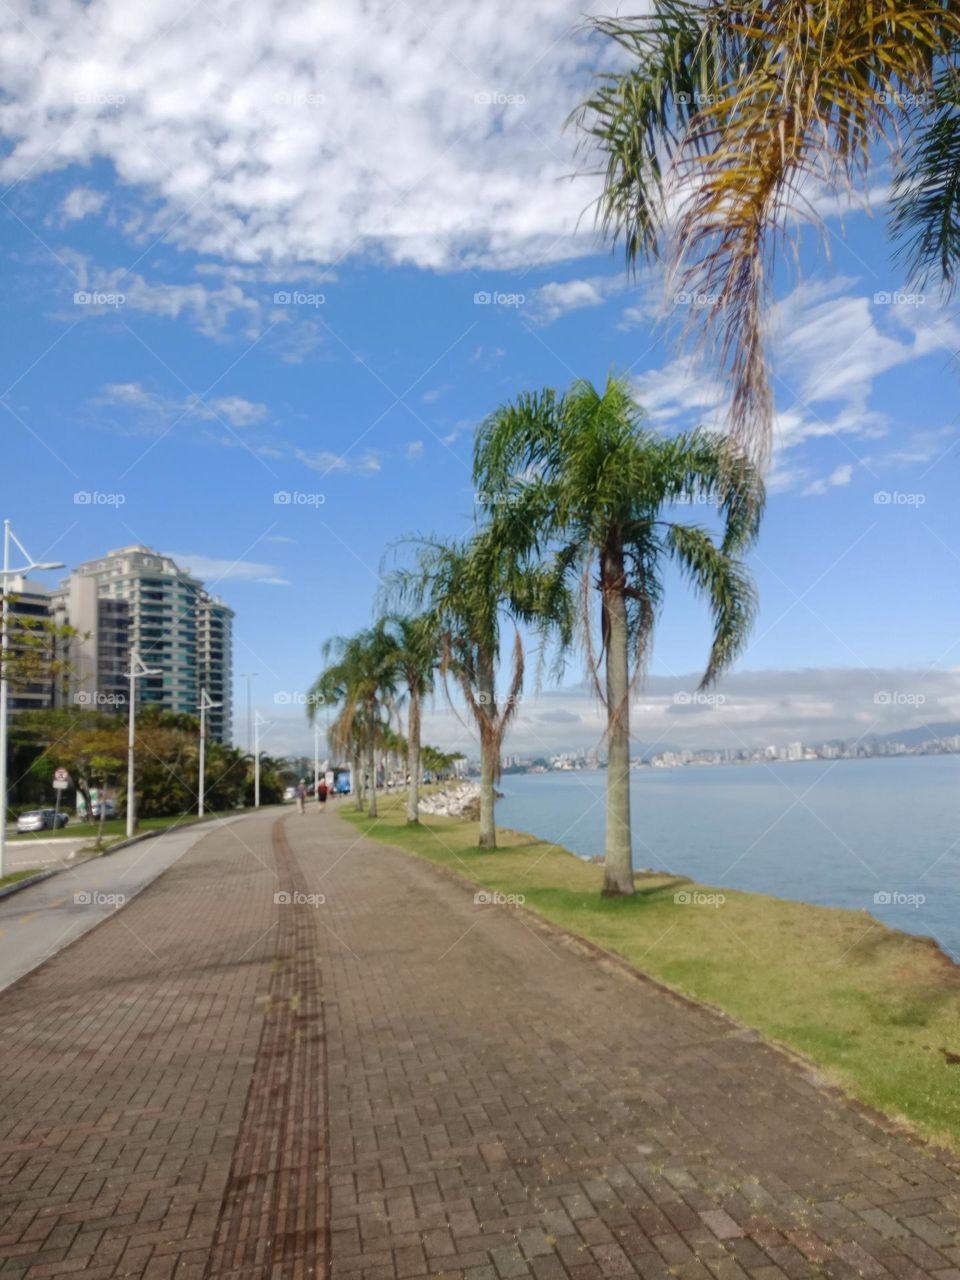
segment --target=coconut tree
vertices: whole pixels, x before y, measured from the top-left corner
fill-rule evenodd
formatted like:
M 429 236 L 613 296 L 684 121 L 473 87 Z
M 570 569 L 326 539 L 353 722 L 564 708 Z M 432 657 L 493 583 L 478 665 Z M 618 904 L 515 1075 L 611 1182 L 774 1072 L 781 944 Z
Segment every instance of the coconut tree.
M 731 414 L 735 442 L 765 450 L 770 440 L 773 407 L 765 352 L 764 313 L 779 251 L 798 220 L 817 224 L 815 193 L 841 194 L 863 184 L 880 164 L 891 159 L 898 174 L 893 231 L 921 274 L 935 268 L 952 287 L 960 260 L 960 122 L 956 64 L 960 48 L 960 8 L 940 0 L 784 0 L 653 0 L 644 16 L 594 20 L 593 28 L 621 47 L 618 69 L 603 74 L 575 115 L 587 148 L 598 157 L 605 180 L 597 211 L 601 230 L 624 245 L 630 267 L 642 259 L 667 259 L 680 292 L 701 296 L 706 304 L 687 313 L 704 338 L 715 342 L 719 364 L 732 383 Z
M 417 824 L 419 820 L 419 786 L 421 767 L 421 716 L 423 699 L 431 693 L 441 657 L 440 638 L 435 618 L 428 614 L 412 615 L 394 614 L 385 617 L 385 628 L 394 641 L 396 665 L 407 691 L 408 709 L 406 742 L 407 756 L 406 770 L 410 780 L 407 792 L 406 813 L 407 824 Z
M 368 778 L 366 804 L 368 816 L 377 817 L 376 758 L 379 731 L 383 728 L 386 703 L 396 691 L 396 668 L 394 645 L 382 622 L 351 637 L 335 637 L 324 645 L 324 656 L 333 659 L 314 684 L 308 697 L 308 713 L 313 712 L 320 699 L 340 694 L 341 710 L 337 723 L 336 739 L 351 749 L 358 793 L 361 761 Z
M 479 847 L 496 848 L 495 784 L 499 776 L 502 741 L 519 705 L 524 681 L 525 653 L 517 622 L 529 624 L 545 643 L 555 631 L 562 645 L 569 642 L 575 616 L 562 576 L 546 568 L 523 566 L 513 548 L 490 527 L 480 529 L 471 539 L 456 541 L 420 541 L 415 569 L 396 572 L 387 587 L 401 600 L 411 601 L 431 618 L 440 642 L 442 675 L 457 682 L 478 731 L 481 757 Z M 503 624 L 513 624 L 510 671 L 505 693 L 497 690 L 497 674 Z
M 743 454 L 733 455 L 726 436 L 699 430 L 669 438 L 650 430 L 625 381 L 610 378 L 602 392 L 586 381 L 576 382 L 566 395 L 525 395 L 494 413 L 480 428 L 475 445 L 475 481 L 494 512 L 494 531 L 522 560 L 550 555 L 564 575 L 579 582 L 582 628 L 588 663 L 607 714 L 607 798 L 605 894 L 617 895 L 633 893 L 629 776 L 629 697 L 649 654 L 653 627 L 663 595 L 665 567 L 672 562 L 708 602 L 713 618 L 713 642 L 700 687 L 715 681 L 745 643 L 754 610 L 754 589 L 739 556 L 757 535 L 764 490 L 757 471 Z M 690 512 L 693 503 L 716 504 L 721 527 L 718 534 L 675 513 Z M 592 641 L 589 604 L 592 585 L 599 595 L 600 653 Z

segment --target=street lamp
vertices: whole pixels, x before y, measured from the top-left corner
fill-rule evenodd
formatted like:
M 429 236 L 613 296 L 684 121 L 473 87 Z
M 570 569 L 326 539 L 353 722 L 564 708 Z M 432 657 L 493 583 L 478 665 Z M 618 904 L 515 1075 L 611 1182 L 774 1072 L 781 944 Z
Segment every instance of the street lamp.
M 314 796 L 316 799 L 319 781 L 319 747 L 320 727 L 318 723 L 314 723 Z
M 247 724 L 247 737 L 246 746 L 248 754 L 251 750 L 253 736 L 252 731 L 252 689 L 251 680 L 259 673 L 251 672 L 240 673 L 240 677 L 246 680 Z
M 0 619 L 0 880 L 5 875 L 5 860 L 7 809 L 8 696 L 7 657 L 9 646 L 9 601 L 8 578 L 36 570 L 54 570 L 66 567 L 62 562 L 38 562 L 33 559 L 13 532 L 9 520 L 4 520 L 2 586 L 3 591 L 2 612 Z M 10 567 L 11 543 L 15 545 L 25 558 L 28 563 L 16 569 Z
M 254 807 L 259 810 L 260 804 L 260 760 L 259 731 L 262 726 L 266 726 L 269 722 L 257 712 L 254 719 L 255 767 Z
M 158 676 L 163 674 L 162 669 L 148 669 L 140 658 L 138 649 L 135 647 L 131 649 L 131 663 L 129 672 L 125 673 L 129 681 L 128 742 L 127 794 L 126 815 L 126 834 L 128 839 L 134 835 L 136 820 L 135 774 L 135 732 L 136 680 L 143 677 Z M 101 801 L 101 805 L 105 806 L 106 800 L 105 794 Z
M 202 817 L 205 811 L 204 807 L 205 789 L 205 758 L 206 736 L 206 711 L 219 708 L 223 704 L 211 701 L 205 688 L 201 688 L 201 693 L 199 706 L 200 714 L 199 780 L 198 797 L 198 816 Z

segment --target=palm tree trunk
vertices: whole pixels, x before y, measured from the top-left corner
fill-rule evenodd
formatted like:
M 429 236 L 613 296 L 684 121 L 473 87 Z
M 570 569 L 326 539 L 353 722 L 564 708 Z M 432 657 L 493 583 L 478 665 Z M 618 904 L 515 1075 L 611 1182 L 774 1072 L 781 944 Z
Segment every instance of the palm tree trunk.
M 417 824 L 419 820 L 418 804 L 419 800 L 420 742 L 420 708 L 418 692 L 411 688 L 408 727 L 407 771 L 409 775 L 407 798 L 406 819 L 408 824 Z
M 480 848 L 496 848 L 495 803 L 495 782 L 499 742 L 495 729 L 496 711 L 494 697 L 494 677 L 492 660 L 482 654 L 477 665 L 478 689 L 481 715 L 483 719 L 480 726 L 481 738 L 480 814 L 478 843 Z
M 362 787 L 361 754 L 357 748 L 351 754 L 351 786 L 354 797 L 355 806 L 358 811 L 363 811 L 364 803 Z
M 376 768 L 375 725 L 376 721 L 375 708 L 370 707 L 367 753 L 368 781 L 367 814 L 371 817 L 378 817 L 376 781 Z
M 606 846 L 603 894 L 607 896 L 633 895 L 634 891 L 632 856 L 630 801 L 629 742 L 629 670 L 627 617 L 624 590 L 624 569 L 622 547 L 616 543 L 605 550 L 601 567 L 606 658 L 606 692 L 608 719 L 606 826 Z

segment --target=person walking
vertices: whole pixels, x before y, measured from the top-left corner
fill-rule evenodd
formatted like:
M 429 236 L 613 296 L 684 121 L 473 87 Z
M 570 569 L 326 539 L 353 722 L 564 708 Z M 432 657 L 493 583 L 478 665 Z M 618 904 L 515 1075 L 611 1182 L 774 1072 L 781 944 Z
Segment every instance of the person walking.
M 320 811 L 324 811 L 328 793 L 328 789 L 325 779 L 321 778 L 317 784 L 316 795 L 317 800 L 320 807 Z
M 306 784 L 302 778 L 296 786 L 297 811 L 302 814 L 305 813 Z

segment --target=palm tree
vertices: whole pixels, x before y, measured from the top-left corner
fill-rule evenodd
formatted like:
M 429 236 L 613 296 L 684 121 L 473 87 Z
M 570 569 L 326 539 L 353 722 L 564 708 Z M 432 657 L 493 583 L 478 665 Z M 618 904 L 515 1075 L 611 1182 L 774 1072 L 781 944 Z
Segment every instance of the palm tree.
M 337 692 L 341 695 L 342 705 L 335 736 L 340 745 L 350 745 L 359 801 L 360 771 L 361 762 L 367 777 L 367 812 L 370 817 L 377 817 L 376 760 L 378 737 L 384 726 L 385 701 L 395 693 L 396 668 L 393 643 L 382 622 L 351 637 L 335 637 L 324 645 L 324 656 L 334 660 L 316 680 L 308 698 L 308 710 L 312 710 L 319 699 Z
M 770 442 L 773 407 L 765 349 L 764 314 L 778 252 L 795 218 L 820 224 L 809 197 L 817 187 L 842 194 L 863 182 L 887 155 L 898 169 L 893 228 L 920 274 L 936 268 L 949 288 L 955 282 L 960 255 L 960 83 L 954 69 L 960 48 L 960 9 L 937 0 L 899 0 L 877 5 L 864 0 L 709 0 L 655 0 L 645 16 L 594 20 L 593 28 L 628 52 L 632 66 L 600 75 L 595 90 L 574 115 L 588 148 L 598 153 L 605 177 L 597 219 L 604 234 L 623 243 L 630 268 L 641 258 L 667 258 L 680 290 L 705 298 L 706 305 L 689 310 L 702 339 L 716 341 L 719 365 L 732 384 L 731 413 L 734 442 L 764 453 Z
M 648 657 L 653 627 L 663 593 L 665 564 L 672 561 L 709 602 L 714 624 L 713 642 L 701 687 L 714 681 L 744 644 L 754 612 L 754 588 L 738 556 L 757 536 L 764 488 L 757 472 L 744 455 L 732 455 L 727 437 L 699 430 L 668 439 L 648 429 L 625 381 L 610 378 L 602 394 L 589 381 L 576 382 L 566 395 L 528 395 L 494 413 L 481 427 L 475 443 L 475 480 L 495 511 L 494 527 L 502 527 L 504 540 L 530 559 L 552 552 L 559 570 L 580 584 L 584 640 L 590 669 L 607 711 L 607 809 L 605 894 L 633 894 L 629 780 L 629 697 Z M 724 526 L 718 542 L 705 527 L 669 517 L 672 504 L 716 502 Z M 604 688 L 591 639 L 589 596 L 591 581 L 599 593 Z
M 415 569 L 395 574 L 389 586 L 397 598 L 409 600 L 426 611 L 441 641 L 441 672 L 457 681 L 478 731 L 481 756 L 479 848 L 496 848 L 495 785 L 500 773 L 501 745 L 520 702 L 526 658 L 516 622 L 530 623 L 544 640 L 554 630 L 566 644 L 573 628 L 573 611 L 561 576 L 539 568 L 526 572 L 508 543 L 489 527 L 479 530 L 472 539 L 457 542 L 421 541 Z M 515 623 L 508 691 L 502 697 L 495 688 L 503 621 Z
M 419 787 L 421 767 L 421 715 L 423 699 L 433 690 L 434 674 L 440 663 L 440 639 L 434 618 L 427 614 L 413 615 L 395 614 L 385 618 L 386 629 L 395 644 L 395 662 L 406 687 L 409 700 L 407 732 L 407 772 L 410 781 L 407 792 L 406 815 L 407 824 L 417 824 L 419 820 Z

